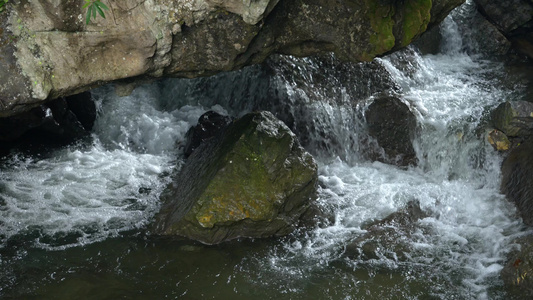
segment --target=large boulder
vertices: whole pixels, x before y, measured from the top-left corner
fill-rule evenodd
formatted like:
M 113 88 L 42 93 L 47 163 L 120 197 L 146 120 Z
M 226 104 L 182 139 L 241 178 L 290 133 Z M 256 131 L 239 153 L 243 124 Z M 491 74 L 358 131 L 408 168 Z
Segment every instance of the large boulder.
M 511 296 L 515 299 L 533 299 L 533 235 L 529 235 L 518 239 L 515 243 L 519 244 L 519 249 L 511 252 L 508 256 L 508 260 L 500 274 Z
M 156 234 L 181 236 L 209 244 L 214 244 L 241 237 L 263 237 L 284 235 L 290 233 L 303 215 L 310 207 L 316 192 L 317 176 L 317 166 L 313 159 L 300 145 L 294 134 L 280 121 L 268 112 L 254 112 L 246 115 L 232 124 L 221 134 L 206 141 L 193 152 L 173 182 L 168 187 L 161 197 L 163 204 L 153 229 Z
M 533 14 L 533 2 L 522 0 L 508 0 L 504 1 L 498 0 L 475 0 L 479 10 L 487 19 L 499 29 L 501 33 L 507 37 L 512 43 L 515 48 L 530 57 L 533 57 L 533 32 L 532 28 Z
M 508 198 L 510 200 L 516 204 L 517 208 L 525 223 L 529 225 L 533 225 L 533 138 L 530 138 L 519 145 L 509 153 L 503 162 L 502 167 L 502 175 L 501 190 Z
M 365 112 L 365 116 L 368 127 L 369 135 L 375 139 L 380 147 L 384 150 L 384 156 L 377 151 L 372 155 L 374 159 L 387 163 L 391 163 L 399 166 L 416 165 L 417 161 L 416 153 L 412 143 L 416 133 L 417 125 L 416 117 L 405 103 L 398 98 L 388 96 L 375 99 L 369 106 Z
M 341 59 L 352 61 L 366 61 L 406 46 L 428 28 L 440 22 L 450 11 L 465 0 L 406 0 L 402 1 L 384 0 L 307 0 L 303 1 L 283 0 L 255 0 L 237 1 L 205 0 L 183 1 L 161 0 L 124 0 L 106 1 L 110 9 L 104 18 L 98 17 L 85 25 L 85 12 L 82 0 L 49 1 L 10 1 L 0 16 L 0 117 L 13 115 L 40 105 L 43 101 L 80 92 L 106 82 L 166 76 L 193 77 L 210 75 L 218 72 L 238 69 L 246 65 L 258 63 L 275 52 L 301 56 L 334 51 Z

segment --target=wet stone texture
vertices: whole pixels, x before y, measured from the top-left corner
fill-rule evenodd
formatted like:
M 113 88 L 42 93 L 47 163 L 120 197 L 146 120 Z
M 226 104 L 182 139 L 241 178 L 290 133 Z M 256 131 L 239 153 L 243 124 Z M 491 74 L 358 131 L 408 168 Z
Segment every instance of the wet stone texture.
M 416 133 L 416 117 L 410 110 L 408 106 L 399 99 L 394 97 L 383 97 L 377 99 L 370 105 L 365 113 L 365 117 L 368 125 L 369 135 L 377 140 L 378 145 L 384 150 L 385 155 L 380 155 L 379 151 L 373 154 L 375 160 L 394 164 L 399 166 L 416 165 L 417 161 L 416 154 L 412 145 L 412 141 Z
M 515 242 L 519 245 L 519 249 L 515 251 L 510 255 L 507 263 L 501 272 L 501 276 L 511 295 L 516 297 L 516 299 L 533 299 L 533 236 L 531 235 L 519 239 Z
M 532 138 L 522 143 L 508 154 L 502 165 L 502 174 L 501 191 L 507 196 L 509 200 L 515 203 L 524 222 L 529 225 L 533 225 L 533 144 L 533 140 Z
M 81 92 L 102 84 L 119 80 L 157 78 L 164 76 L 197 77 L 238 69 L 248 65 L 260 63 L 273 53 L 280 53 L 301 56 L 330 52 L 347 61 L 369 61 L 376 57 L 404 47 L 420 36 L 428 27 L 436 25 L 454 8 L 465 0 L 414 0 L 392 1 L 354 0 L 347 1 L 313 0 L 298 1 L 286 0 L 223 1 L 215 0 L 175 1 L 167 0 L 147 1 L 115 0 L 108 3 L 110 9 L 105 19 L 98 16 L 86 25 L 83 1 L 67 0 L 63 1 L 10 1 L 0 16 L 0 78 L 4 84 L 0 86 L 0 117 L 11 116 L 31 109 L 48 100 Z
M 173 183 L 169 185 L 161 197 L 163 205 L 152 230 L 157 234 L 186 237 L 207 244 L 214 244 L 241 237 L 259 237 L 280 236 L 290 233 L 303 215 L 311 206 L 316 194 L 317 176 L 317 167 L 315 161 L 300 145 L 295 136 L 288 127 L 268 112 L 258 112 L 248 114 L 232 124 L 221 134 L 201 144 L 191 155 Z

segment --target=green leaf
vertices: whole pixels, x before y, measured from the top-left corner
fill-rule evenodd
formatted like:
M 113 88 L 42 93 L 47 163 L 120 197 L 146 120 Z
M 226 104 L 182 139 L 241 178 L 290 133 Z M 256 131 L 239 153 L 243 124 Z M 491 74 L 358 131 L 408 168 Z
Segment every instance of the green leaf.
M 92 15 L 93 19 L 96 19 L 96 13 L 97 13 L 94 4 L 92 7 L 91 5 L 92 11 Z
M 95 2 L 95 4 L 96 4 L 101 8 L 105 10 L 106 10 L 110 9 L 103 3 L 99 1 Z
M 86 2 L 83 6 L 82 8 L 84 9 L 91 5 L 92 4 L 88 1 L 86 1 Z
M 98 12 L 105 20 L 105 15 L 101 8 L 99 6 L 95 6 L 97 11 L 98 11 Z
M 86 17 L 86 24 L 88 25 L 90 23 L 91 13 L 93 7 L 91 5 L 88 9 Z

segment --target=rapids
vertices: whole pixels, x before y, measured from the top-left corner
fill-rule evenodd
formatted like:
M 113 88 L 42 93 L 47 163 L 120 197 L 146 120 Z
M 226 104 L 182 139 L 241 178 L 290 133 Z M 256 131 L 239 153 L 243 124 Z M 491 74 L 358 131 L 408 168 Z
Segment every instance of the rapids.
M 106 299 L 111 298 L 262 299 L 503 299 L 507 296 L 498 275 L 515 238 L 526 230 L 512 205 L 499 192 L 501 158 L 485 140 L 487 116 L 490 110 L 506 99 L 518 99 L 526 93 L 523 79 L 497 58 L 486 57 L 463 38 L 459 20 L 472 12 L 472 3 L 468 2 L 444 21 L 440 28 L 442 36 L 441 54 L 422 55 L 413 47 L 365 64 L 341 64 L 331 56 L 316 58 L 273 57 L 267 67 L 253 66 L 240 71 L 198 79 L 168 79 L 137 87 L 130 96 L 118 97 L 110 85 L 92 91 L 100 112 L 91 137 L 60 149 L 34 154 L 15 152 L 0 161 L 0 298 Z M 206 110 L 212 110 L 236 117 L 255 109 L 269 109 L 288 124 L 319 163 L 319 206 L 335 217 L 312 228 L 302 229 L 287 237 L 279 239 L 231 241 L 216 247 L 153 237 L 145 230 L 159 208 L 158 197 L 170 180 L 170 174 L 183 163 L 182 148 L 186 132 Z M 419 162 L 417 167 L 401 168 L 368 160 L 367 148 L 374 145 L 366 133 L 364 111 L 375 97 L 385 92 L 399 95 L 417 116 L 419 133 L 413 141 Z M 415 199 L 427 216 L 414 223 L 411 231 L 392 226 L 392 238 L 402 243 L 406 254 L 402 257 L 384 244 L 379 244 L 374 258 L 346 255 L 346 249 L 366 232 L 364 226 L 401 209 Z

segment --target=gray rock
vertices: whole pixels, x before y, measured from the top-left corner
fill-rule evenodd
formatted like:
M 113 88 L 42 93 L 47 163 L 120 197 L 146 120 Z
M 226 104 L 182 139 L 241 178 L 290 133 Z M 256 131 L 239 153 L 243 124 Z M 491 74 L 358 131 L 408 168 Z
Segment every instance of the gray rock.
M 408 106 L 399 99 L 394 97 L 383 97 L 374 100 L 365 113 L 365 117 L 368 125 L 369 135 L 375 139 L 380 147 L 384 149 L 385 155 L 380 155 L 379 151 L 372 155 L 374 159 L 387 163 L 391 163 L 399 166 L 416 165 L 417 161 L 416 154 L 413 147 L 412 141 L 416 133 L 417 124 L 416 117 L 410 110 Z
M 512 43 L 516 49 L 532 58 L 533 56 L 533 33 L 532 29 L 533 13 L 533 4 L 531 1 L 521 0 L 510 0 L 506 1 L 494 0 L 475 0 L 481 13 L 505 35 Z
M 516 242 L 520 248 L 511 252 L 508 256 L 508 260 L 500 274 L 509 293 L 514 299 L 533 299 L 533 236 L 529 235 L 518 239 Z
M 511 151 L 505 159 L 502 165 L 502 175 L 501 190 L 507 197 L 510 201 L 514 202 L 525 224 L 533 225 L 533 138 L 530 138 L 517 147 Z
M 291 232 L 304 214 L 311 206 L 316 195 L 317 181 L 317 166 L 313 159 L 301 146 L 289 128 L 267 111 L 248 114 L 232 124 L 219 136 L 208 140 L 193 152 L 173 182 L 167 188 L 161 197 L 163 205 L 153 228 L 154 234 L 180 236 L 209 244 L 214 244 L 241 237 L 264 237 L 285 235 Z
M 515 137 L 519 136 L 523 138 L 530 136 L 533 132 L 533 103 L 524 101 L 507 101 L 507 102 L 500 104 L 491 114 L 492 125 L 509 137 Z
M 197 125 L 189 129 L 186 135 L 186 141 L 184 149 L 184 153 L 185 157 L 190 156 L 195 149 L 199 147 L 202 143 L 218 134 L 222 130 L 231 123 L 232 119 L 228 116 L 224 116 L 213 111 L 209 111 L 200 116 Z
M 261 62 L 271 54 L 276 52 L 301 56 L 334 51 L 341 59 L 352 61 L 366 61 L 406 46 L 424 32 L 426 28 L 440 22 L 450 11 L 465 0 L 430 0 L 382 1 L 360 0 L 346 1 L 312 0 L 299 1 L 279 0 L 230 1 L 212 0 L 177 1 L 166 0 L 134 1 L 118 0 L 110 2 L 106 18 L 95 18 L 89 25 L 85 24 L 83 1 L 70 0 L 66 1 L 10 1 L 0 16 L 0 86 L 0 117 L 10 116 L 36 107 L 47 100 L 78 93 L 104 83 L 130 78 L 139 79 L 166 76 L 191 77 L 204 76 Z

